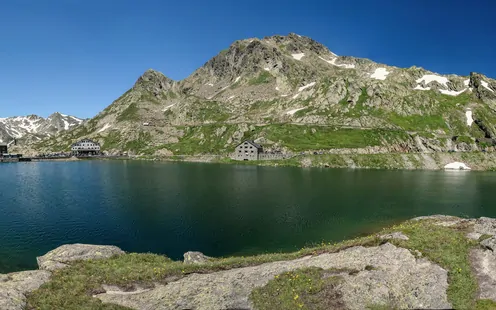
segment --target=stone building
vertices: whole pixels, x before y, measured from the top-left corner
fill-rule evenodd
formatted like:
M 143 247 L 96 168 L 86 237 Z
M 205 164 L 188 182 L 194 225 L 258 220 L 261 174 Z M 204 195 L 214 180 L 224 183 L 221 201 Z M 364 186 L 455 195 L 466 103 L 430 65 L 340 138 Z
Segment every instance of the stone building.
M 0 144 L 0 156 L 4 155 L 2 154 L 7 154 L 8 152 L 8 146 L 5 144 Z
M 74 143 L 71 147 L 71 151 L 73 156 L 82 156 L 99 155 L 101 149 L 100 144 L 89 139 L 84 139 Z
M 232 157 L 236 160 L 259 160 L 260 155 L 263 153 L 263 147 L 255 142 L 250 140 L 247 140 L 235 147 L 235 151 Z

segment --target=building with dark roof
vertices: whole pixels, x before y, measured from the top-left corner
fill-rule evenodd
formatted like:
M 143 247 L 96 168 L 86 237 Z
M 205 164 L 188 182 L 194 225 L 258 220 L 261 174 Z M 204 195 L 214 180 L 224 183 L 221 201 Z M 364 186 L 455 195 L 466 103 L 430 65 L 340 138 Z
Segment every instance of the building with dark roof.
M 246 140 L 240 144 L 235 147 L 234 158 L 236 160 L 260 160 L 259 156 L 263 153 L 263 147 L 255 142 L 250 140 Z

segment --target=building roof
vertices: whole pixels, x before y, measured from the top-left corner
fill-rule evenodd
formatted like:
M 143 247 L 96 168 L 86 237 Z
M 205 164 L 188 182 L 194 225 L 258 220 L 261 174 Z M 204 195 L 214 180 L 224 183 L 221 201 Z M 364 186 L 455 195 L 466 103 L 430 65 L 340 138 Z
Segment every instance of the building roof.
M 252 140 L 246 140 L 242 142 L 235 147 L 239 147 L 238 146 L 243 144 L 246 142 L 247 142 L 254 146 L 258 149 L 260 149 L 264 148 L 260 145 L 256 143 Z

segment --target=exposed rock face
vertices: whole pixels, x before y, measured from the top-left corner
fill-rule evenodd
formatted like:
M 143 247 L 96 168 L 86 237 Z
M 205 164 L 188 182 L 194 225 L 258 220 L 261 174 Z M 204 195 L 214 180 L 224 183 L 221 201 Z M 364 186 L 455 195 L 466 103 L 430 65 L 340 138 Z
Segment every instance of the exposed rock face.
M 49 252 L 43 256 L 37 258 L 39 268 L 43 270 L 54 270 L 66 267 L 69 262 L 80 260 L 89 260 L 109 258 L 116 255 L 120 255 L 126 253 L 119 248 L 115 246 L 98 245 L 78 244 L 70 244 L 61 246 Z
M 196 252 L 190 251 L 184 254 L 184 263 L 187 264 L 193 264 L 204 263 L 206 262 L 211 258 L 207 256 L 200 252 Z
M 0 274 L 0 309 L 5 310 L 23 310 L 26 304 L 26 294 L 39 288 L 43 284 L 49 280 L 51 274 L 49 271 L 39 270 L 34 271 L 29 271 L 7 274 Z
M 378 247 L 356 247 L 332 254 L 326 254 L 289 261 L 268 263 L 257 266 L 241 268 L 207 274 L 193 274 L 164 286 L 159 284 L 153 289 L 124 294 L 117 289 L 95 296 L 107 303 L 113 303 L 135 309 L 216 309 L 253 309 L 249 296 L 254 288 L 263 286 L 275 276 L 287 271 L 313 266 L 325 269 L 336 268 L 345 268 L 359 271 L 353 275 L 343 275 L 344 280 L 339 288 L 348 309 L 364 309 L 371 304 L 392 304 L 397 308 L 444 309 L 452 307 L 447 300 L 446 290 L 448 286 L 447 273 L 444 269 L 423 259 L 416 259 L 408 250 L 396 247 L 388 243 Z M 371 265 L 375 268 L 366 268 Z

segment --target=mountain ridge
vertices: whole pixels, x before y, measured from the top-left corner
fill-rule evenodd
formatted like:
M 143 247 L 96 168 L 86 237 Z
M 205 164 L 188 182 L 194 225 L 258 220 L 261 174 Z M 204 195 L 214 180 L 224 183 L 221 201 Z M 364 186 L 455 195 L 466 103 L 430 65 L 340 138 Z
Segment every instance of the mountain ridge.
M 83 123 L 83 119 L 57 112 L 50 115 L 46 118 L 33 114 L 22 116 L 16 116 L 0 118 L 0 143 L 7 143 L 15 139 L 28 140 L 40 140 L 55 135 L 60 132 L 68 130 Z
M 383 148 L 392 151 L 415 152 L 461 150 L 480 150 L 493 147 L 496 130 L 496 81 L 478 73 L 471 72 L 469 76 L 443 75 L 418 67 L 400 68 L 350 56 L 338 56 L 323 45 L 307 37 L 291 34 L 287 36 L 274 36 L 257 39 L 238 40 L 205 63 L 185 79 L 175 81 L 152 69 L 145 71 L 128 91 L 83 125 L 35 145 L 40 150 L 66 150 L 74 140 L 84 136 L 98 140 L 108 152 L 127 151 L 131 153 L 156 156 L 178 154 L 228 154 L 236 143 L 246 138 L 263 140 L 267 149 L 289 152 L 320 150 Z M 467 125 L 467 109 L 471 109 L 475 125 Z M 343 130 L 352 128 L 363 131 Z M 381 130 L 387 130 L 386 138 Z M 337 130 L 326 130 L 326 126 Z

